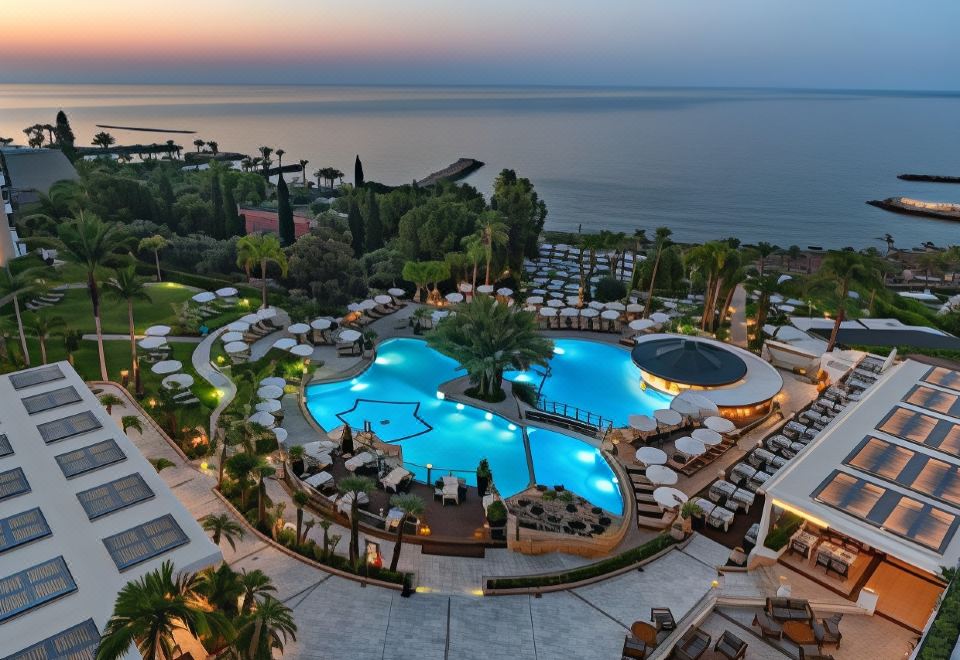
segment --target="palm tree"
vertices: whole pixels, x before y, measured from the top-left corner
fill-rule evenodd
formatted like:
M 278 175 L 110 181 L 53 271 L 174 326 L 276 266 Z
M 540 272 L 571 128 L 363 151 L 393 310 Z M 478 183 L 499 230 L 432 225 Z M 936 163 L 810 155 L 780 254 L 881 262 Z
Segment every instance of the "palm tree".
M 121 417 L 121 424 L 123 432 L 126 433 L 131 428 L 142 434 L 143 432 L 143 425 L 139 415 L 125 415 Z
M 107 296 L 119 301 L 125 301 L 127 306 L 128 325 L 131 353 L 131 367 L 134 377 L 135 391 L 139 397 L 143 395 L 135 332 L 134 313 L 134 301 L 152 302 L 150 296 L 142 280 L 138 277 L 134 266 L 130 265 L 125 268 L 115 270 L 114 277 L 103 283 L 104 292 Z
M 664 249 L 667 245 L 672 232 L 668 227 L 658 227 L 655 232 L 654 247 L 655 255 L 649 283 L 648 293 L 643 313 L 643 318 L 647 318 L 651 312 L 654 288 L 661 257 Z
M 271 162 L 270 157 L 274 150 L 270 147 L 264 146 L 257 148 L 261 154 L 260 160 L 263 167 L 262 167 L 264 174 L 266 173 L 269 168 Z
M 282 149 L 276 149 L 275 153 L 278 159 L 278 168 L 282 169 L 282 159 L 286 152 Z
M 207 141 L 207 145 L 210 149 L 211 153 L 215 156 L 219 153 L 218 141 Z
M 490 285 L 491 266 L 494 250 L 505 247 L 509 241 L 509 231 L 499 212 L 493 211 L 483 212 L 478 220 L 479 226 L 477 233 L 484 248 L 485 254 L 485 284 Z
M 296 640 L 297 627 L 293 619 L 291 609 L 273 597 L 266 596 L 258 601 L 254 610 L 249 614 L 241 618 L 238 624 L 237 635 L 233 645 L 234 649 L 244 660 L 272 660 L 277 650 L 281 656 L 287 639 Z
M 501 383 L 505 369 L 525 370 L 534 365 L 545 366 L 553 353 L 553 342 L 538 333 L 534 315 L 528 312 L 518 311 L 500 304 L 491 296 L 478 296 L 470 302 L 458 306 L 456 315 L 445 318 L 426 338 L 429 346 L 455 360 L 466 370 L 476 390 L 476 396 L 485 400 L 498 400 L 502 395 Z
M 424 501 L 419 496 L 412 494 L 397 494 L 390 498 L 390 506 L 401 511 L 402 515 L 397 527 L 396 539 L 390 566 L 390 570 L 396 572 L 402 546 L 403 535 L 405 524 L 409 518 L 415 518 L 421 515 L 425 508 Z
M 839 296 L 834 322 L 826 352 L 831 352 L 834 348 L 839 330 L 845 316 L 846 306 L 851 284 L 868 274 L 862 257 L 858 253 L 849 251 L 830 251 L 823 260 L 820 271 L 824 276 L 836 282 L 837 295 Z
M 198 154 L 201 150 L 205 145 L 206 144 L 204 140 L 198 138 L 193 141 L 194 146 L 195 146 Z
M 413 261 L 406 261 L 403 267 L 401 274 L 404 280 L 414 283 L 416 288 L 413 299 L 422 302 L 422 297 L 421 293 L 428 283 L 430 276 L 429 262 Z
M 759 274 L 762 278 L 765 272 L 765 259 L 771 255 L 779 249 L 777 246 L 770 243 L 761 241 L 757 245 L 755 250 L 759 260 Z
M 471 287 L 475 292 L 477 276 L 479 262 L 485 257 L 485 248 L 482 240 L 480 236 L 475 234 L 463 238 L 461 242 L 465 250 L 466 257 L 472 265 L 472 270 Z
M 243 527 L 226 514 L 215 515 L 210 513 L 201 520 L 203 529 L 211 534 L 211 539 L 215 545 L 220 545 L 221 540 L 225 540 L 230 545 L 231 549 L 236 550 L 236 540 L 242 540 L 244 533 Z
M 351 476 L 341 479 L 337 485 L 341 493 L 351 497 L 350 520 L 350 529 L 351 533 L 349 549 L 349 561 L 356 571 L 359 561 L 359 505 L 358 501 L 360 494 L 366 495 L 374 489 L 374 483 L 370 478 L 359 476 Z
M 165 248 L 169 245 L 169 241 L 163 236 L 159 234 L 141 239 L 138 245 L 138 251 L 152 251 L 154 256 L 157 275 L 157 282 L 162 281 L 162 277 L 159 258 L 159 251 Z
M 265 426 L 251 422 L 244 417 L 232 418 L 228 417 L 225 419 L 221 418 L 223 422 L 221 426 L 224 431 L 221 446 L 220 465 L 218 479 L 218 488 L 222 485 L 224 468 L 228 459 L 227 455 L 229 448 L 243 445 L 247 453 L 254 454 L 257 441 L 273 435 Z
M 760 276 L 750 281 L 750 287 L 759 294 L 757 304 L 755 322 L 755 338 L 760 339 L 763 335 L 763 327 L 766 320 L 770 302 L 770 297 L 779 291 L 779 273 L 772 273 Z
M 30 356 L 25 336 L 19 301 L 20 296 L 33 292 L 37 286 L 33 269 L 16 274 L 7 266 L 6 270 L 0 271 L 0 297 L 11 297 L 13 304 L 17 327 L 25 364 L 31 366 Z
M 303 507 L 309 503 L 310 499 L 308 495 L 302 491 L 298 491 L 293 494 L 292 498 L 296 508 L 296 544 L 298 545 L 303 542 L 302 530 L 303 522 Z
M 242 601 L 241 614 L 248 614 L 257 603 L 257 599 L 261 596 L 266 597 L 270 595 L 270 592 L 276 592 L 276 588 L 272 583 L 271 578 L 258 568 L 248 572 L 244 569 L 239 578 L 239 582 L 242 589 Z
M 151 464 L 159 474 L 163 470 L 172 467 L 176 467 L 176 464 L 168 459 L 162 457 L 156 458 L 148 459 Z
M 299 164 L 301 169 L 302 179 L 302 184 L 304 189 L 308 188 L 308 183 L 306 173 L 306 167 L 309 163 L 309 161 L 305 159 L 300 159 Z
M 96 655 L 97 660 L 119 660 L 126 657 L 131 645 L 135 645 L 143 660 L 172 660 L 177 654 L 178 648 L 173 636 L 177 630 L 185 630 L 195 637 L 208 634 L 215 630 L 225 636 L 231 633 L 231 628 L 221 614 L 214 612 L 205 612 L 198 597 L 199 578 L 195 575 L 182 573 L 174 577 L 172 561 L 165 561 L 160 568 L 126 584 L 118 594 L 112 615 L 107 624 Z
M 254 265 L 259 265 L 261 280 L 262 308 L 267 308 L 267 268 L 270 263 L 277 265 L 280 269 L 283 276 L 287 275 L 288 262 L 279 240 L 274 234 L 252 234 L 241 238 L 237 242 L 237 265 L 249 272 Z
M 257 457 L 260 459 L 253 471 L 258 480 L 257 487 L 258 498 L 257 503 L 257 522 L 262 528 L 265 524 L 266 518 L 267 497 L 266 490 L 266 483 L 265 479 L 275 474 L 277 470 L 262 457 Z
M 49 316 L 46 312 L 41 310 L 34 317 L 31 324 L 31 329 L 38 339 L 40 347 L 42 364 L 47 364 L 47 357 L 46 342 L 53 330 L 65 326 L 65 322 L 63 318 L 59 316 Z
M 240 579 L 240 575 L 231 568 L 229 564 L 224 562 L 215 568 L 210 567 L 200 572 L 197 587 L 197 592 L 202 595 L 213 608 L 231 617 L 239 614 L 238 602 L 243 595 L 244 589 Z
M 97 271 L 101 268 L 118 264 L 123 260 L 119 253 L 129 248 L 129 239 L 119 224 L 113 223 L 105 223 L 92 214 L 81 213 L 79 217 L 58 227 L 58 247 L 62 248 L 61 255 L 83 267 L 86 273 L 88 290 L 91 300 L 97 338 L 99 361 L 102 381 L 108 380 L 103 344 L 103 337 L 100 313 L 100 292 L 96 277 Z
M 247 452 L 240 452 L 230 457 L 226 462 L 226 470 L 238 483 L 240 488 L 241 502 L 241 507 L 245 513 L 247 506 L 246 499 L 250 484 L 250 476 L 261 464 L 265 462 L 262 458 Z
M 114 394 L 106 393 L 99 396 L 99 402 L 106 410 L 109 416 L 111 415 L 113 406 L 122 406 L 125 402 L 122 398 Z

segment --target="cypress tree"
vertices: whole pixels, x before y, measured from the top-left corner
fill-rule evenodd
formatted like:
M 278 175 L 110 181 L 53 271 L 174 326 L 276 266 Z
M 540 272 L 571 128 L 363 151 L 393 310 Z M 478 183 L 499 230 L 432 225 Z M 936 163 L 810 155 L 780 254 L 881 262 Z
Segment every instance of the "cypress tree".
M 363 255 L 365 243 L 364 230 L 364 221 L 361 213 L 355 200 L 351 199 L 348 212 L 348 224 L 351 234 L 351 243 L 356 257 Z
M 225 234 L 226 220 L 222 190 L 219 175 L 214 171 L 211 176 L 211 184 L 210 193 L 212 213 L 212 236 L 215 238 L 223 238 Z
M 66 115 L 61 109 L 56 116 L 56 125 L 54 131 L 56 140 L 65 156 L 72 162 L 76 160 L 78 155 L 75 145 L 75 137 Z
M 243 220 L 238 211 L 233 188 L 229 185 L 223 185 L 224 206 L 226 214 L 225 238 L 229 238 L 233 236 L 241 236 L 245 234 L 245 228 L 243 224 Z
M 379 203 L 376 195 L 372 189 L 368 189 L 366 203 L 366 215 L 364 225 L 366 251 L 371 252 L 383 247 L 383 229 L 380 216 Z
M 359 188 L 364 186 L 364 174 L 362 164 L 359 158 L 359 155 L 357 155 L 355 161 L 355 168 L 354 179 L 355 187 Z
M 278 178 L 277 189 L 279 226 L 280 243 L 285 246 L 295 243 L 295 232 L 292 208 L 290 204 L 289 194 L 289 190 L 281 171 Z

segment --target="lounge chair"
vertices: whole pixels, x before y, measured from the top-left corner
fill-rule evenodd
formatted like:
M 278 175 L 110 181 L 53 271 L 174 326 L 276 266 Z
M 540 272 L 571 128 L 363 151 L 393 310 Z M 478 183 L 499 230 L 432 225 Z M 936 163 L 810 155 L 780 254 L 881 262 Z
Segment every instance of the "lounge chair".
M 395 467 L 379 481 L 386 491 L 394 493 L 398 493 L 406 487 L 412 479 L 412 473 L 402 467 Z
M 696 660 L 701 656 L 709 649 L 712 639 L 710 635 L 697 628 L 690 628 L 681 638 L 674 647 L 673 651 L 674 657 L 684 660 Z
M 812 625 L 818 645 L 835 645 L 838 649 L 842 638 L 842 634 L 839 630 L 839 624 L 843 614 L 836 614 L 829 618 L 818 621 L 814 619 Z
M 774 639 L 778 640 L 782 639 L 783 633 L 782 625 L 774 620 L 764 612 L 757 612 L 751 624 L 760 628 L 762 638 Z
M 650 619 L 654 624 L 658 632 L 663 631 L 673 631 L 676 627 L 676 623 L 672 611 L 668 608 L 651 608 Z
M 368 467 L 376 462 L 376 457 L 369 452 L 363 451 L 344 462 L 344 467 L 351 472 L 355 472 Z
M 730 660 L 739 660 L 745 657 L 748 644 L 741 639 L 730 632 L 725 630 L 714 646 L 714 651 Z

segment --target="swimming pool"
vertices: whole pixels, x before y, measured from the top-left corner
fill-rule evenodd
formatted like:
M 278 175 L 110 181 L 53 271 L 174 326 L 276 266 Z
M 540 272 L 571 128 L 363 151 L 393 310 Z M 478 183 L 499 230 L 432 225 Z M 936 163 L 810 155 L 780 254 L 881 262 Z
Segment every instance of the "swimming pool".
M 550 361 L 547 376 L 541 366 L 525 372 L 509 372 L 504 376 L 512 381 L 528 382 L 539 388 L 541 395 L 547 400 L 571 405 L 613 421 L 615 427 L 627 426 L 629 416 L 635 414 L 651 415 L 654 410 L 669 407 L 672 397 L 649 388 L 642 389 L 640 371 L 633 361 L 629 352 L 614 345 L 586 340 L 556 339 L 554 356 Z
M 561 484 L 599 506 L 617 515 L 622 513 L 622 501 L 614 473 L 597 449 L 578 439 L 549 429 L 527 428 L 532 462 L 528 462 L 523 440 L 523 429 L 505 419 L 469 405 L 437 399 L 437 386 L 464 374 L 456 362 L 431 349 L 422 340 L 399 338 L 385 341 L 378 346 L 376 361 L 357 377 L 348 380 L 310 385 L 306 389 L 306 407 L 320 425 L 329 430 L 345 423 L 356 429 L 362 429 L 366 421 L 383 441 L 401 445 L 405 462 L 419 481 L 426 481 L 426 464 L 434 465 L 432 479 L 451 470 L 463 470 L 462 476 L 474 485 L 476 466 L 482 458 L 488 458 L 498 491 L 507 497 L 527 488 L 531 481 L 551 485 Z

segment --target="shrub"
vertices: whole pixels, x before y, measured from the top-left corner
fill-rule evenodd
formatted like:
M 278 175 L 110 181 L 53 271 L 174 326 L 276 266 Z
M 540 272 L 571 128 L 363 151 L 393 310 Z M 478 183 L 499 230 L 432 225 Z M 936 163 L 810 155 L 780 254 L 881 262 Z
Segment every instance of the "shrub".
M 948 588 L 942 597 L 940 607 L 929 630 L 922 640 L 920 649 L 916 657 L 920 660 L 937 660 L 950 657 L 960 635 L 960 593 L 955 576 L 952 571 L 947 573 L 953 577 Z
M 536 406 L 538 397 L 536 389 L 531 383 L 517 382 L 513 382 L 511 386 L 515 397 L 522 402 L 532 407 Z
M 607 302 L 621 300 L 626 297 L 627 292 L 624 284 L 615 278 L 609 277 L 604 277 L 597 282 L 594 297 L 598 302 Z
M 574 494 L 568 491 L 564 491 L 559 494 L 559 499 L 564 502 L 571 503 L 575 500 Z
M 486 513 L 488 522 L 492 525 L 501 525 L 507 521 L 507 510 L 502 501 L 496 500 L 489 505 Z
M 767 535 L 764 544 L 768 549 L 778 551 L 786 545 L 790 538 L 803 523 L 803 519 L 796 515 L 788 512 L 784 512 L 773 528 Z

